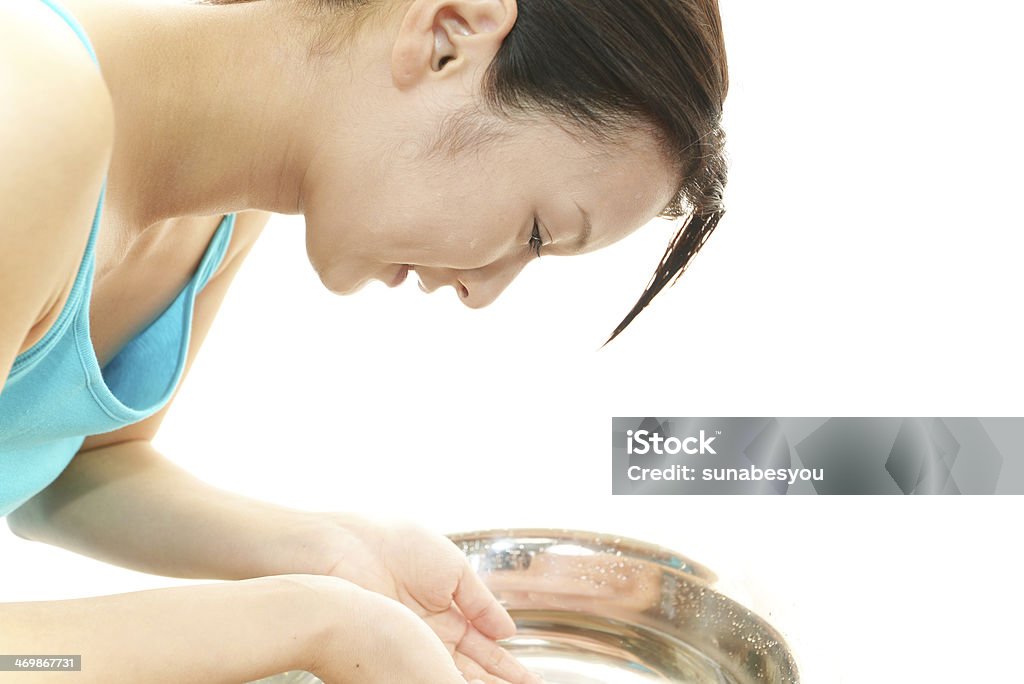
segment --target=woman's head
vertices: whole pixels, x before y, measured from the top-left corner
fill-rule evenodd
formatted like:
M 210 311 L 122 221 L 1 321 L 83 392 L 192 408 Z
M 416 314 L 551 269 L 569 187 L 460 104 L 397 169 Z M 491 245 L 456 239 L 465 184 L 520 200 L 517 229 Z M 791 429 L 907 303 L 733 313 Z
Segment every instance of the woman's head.
M 392 280 L 405 264 L 413 264 L 427 290 L 451 284 L 468 306 L 488 305 L 539 251 L 544 255 L 574 254 L 587 224 L 591 233 L 587 251 L 613 243 L 657 216 L 684 219 L 644 295 L 611 337 L 622 331 L 659 291 L 679 277 L 721 216 L 725 171 L 721 111 L 729 84 L 717 0 L 301 0 L 315 26 L 309 59 L 324 76 L 320 82 L 334 128 L 326 124 L 305 180 L 302 195 L 310 259 L 326 285 L 336 293 L 354 292 L 371 279 Z

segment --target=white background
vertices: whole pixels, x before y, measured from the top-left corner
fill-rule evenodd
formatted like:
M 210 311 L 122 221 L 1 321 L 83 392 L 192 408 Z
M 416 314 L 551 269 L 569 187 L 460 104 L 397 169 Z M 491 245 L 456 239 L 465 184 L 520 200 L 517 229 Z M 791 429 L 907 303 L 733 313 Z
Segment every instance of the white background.
M 411 281 L 396 291 L 375 283 L 353 297 L 339 298 L 323 289 L 305 257 L 301 217 L 274 217 L 239 276 L 155 444 L 169 457 L 215 485 L 293 507 L 410 516 L 442 532 L 504 526 L 570 527 L 627 535 L 668 546 L 712 567 L 722 578 L 721 588 L 765 616 L 787 636 L 808 683 L 1008 681 L 1016 677 L 1023 596 L 1019 580 L 1021 498 L 611 497 L 610 426 L 611 416 L 1024 416 L 1020 294 L 1024 289 L 1022 219 L 1018 205 L 1021 153 L 1018 34 L 1022 12 L 1011 2 L 724 2 L 723 11 L 733 79 L 727 117 L 732 163 L 728 215 L 680 283 L 657 299 L 620 339 L 601 352 L 599 346 L 640 294 L 666 244 L 672 226 L 654 223 L 610 249 L 577 259 L 547 258 L 531 266 L 492 308 L 471 312 L 449 287 L 427 297 Z M 187 582 L 142 575 L 5 535 L 0 538 L 0 600 L 36 600 L 118 592 Z

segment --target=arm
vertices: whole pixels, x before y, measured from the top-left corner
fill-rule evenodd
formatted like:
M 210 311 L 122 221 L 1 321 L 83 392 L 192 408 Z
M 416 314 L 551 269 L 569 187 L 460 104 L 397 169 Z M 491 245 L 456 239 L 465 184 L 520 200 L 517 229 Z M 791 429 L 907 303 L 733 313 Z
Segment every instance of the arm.
M 398 603 L 338 579 L 298 575 L 172 588 L 53 602 L 31 602 L 0 605 L 0 643 L 7 654 L 81 655 L 81 671 L 73 676 L 75 683 L 142 682 L 149 684 L 176 684 L 180 682 L 243 682 L 293 670 L 312 671 L 329 684 L 344 682 L 401 682 L 409 684 L 465 684 L 444 646 L 416 616 Z M 0 684 L 28 680 L 44 684 L 68 681 L 68 673 L 35 671 L 26 677 L 23 673 L 0 672 Z
M 321 593 L 305 585 L 302 576 L 295 576 L 161 589 L 61 601 L 0 604 L 0 643 L 5 654 L 81 655 L 81 672 L 71 676 L 75 682 L 104 682 L 135 681 L 156 684 L 189 681 L 248 681 L 290 670 L 311 668 L 333 618 L 325 613 Z M 67 681 L 69 673 L 36 671 L 28 674 L 0 671 L 0 683 L 28 680 L 42 684 Z
M 532 684 L 539 681 L 495 642 L 515 633 L 515 625 L 454 544 L 439 535 L 405 525 L 383 525 L 349 514 L 315 514 L 284 509 L 212 489 L 163 460 L 147 442 L 131 442 L 78 454 L 73 465 L 80 470 L 58 488 L 45 490 L 40 510 L 46 511 L 47 496 L 58 501 L 45 524 L 27 527 L 40 530 L 34 537 L 87 555 L 148 572 L 185 577 L 245 578 L 261 575 L 310 573 L 328 580 L 338 577 L 375 592 L 387 605 L 358 613 L 394 634 L 397 624 L 409 628 L 407 616 L 422 618 L 421 625 L 437 635 L 432 642 L 425 633 L 409 635 L 412 641 L 426 640 L 441 648 L 438 659 L 453 662 L 467 675 L 498 684 Z M 392 638 L 394 660 L 413 659 L 408 666 L 422 673 L 421 653 Z M 378 612 L 400 608 L 399 600 L 413 610 L 409 615 L 394 615 L 394 621 L 385 620 Z M 431 684 L 445 680 L 425 678 Z
M 308 512 L 294 510 L 251 499 L 209 486 L 169 461 L 144 440 L 126 442 L 79 453 L 56 481 L 8 517 L 8 524 L 16 534 L 120 566 L 151 574 L 192 579 L 241 579 L 293 573 L 313 573 L 321 565 L 320 554 L 325 553 L 325 521 Z

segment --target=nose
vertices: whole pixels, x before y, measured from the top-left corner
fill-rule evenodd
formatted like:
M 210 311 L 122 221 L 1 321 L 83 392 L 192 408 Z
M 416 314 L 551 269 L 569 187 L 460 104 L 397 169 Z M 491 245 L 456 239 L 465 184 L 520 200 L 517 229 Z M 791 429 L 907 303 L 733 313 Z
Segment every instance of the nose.
M 481 309 L 493 303 L 517 277 L 532 257 L 509 257 L 482 268 L 459 272 L 458 281 L 462 287 L 456 286 L 462 301 L 467 307 L 474 309 Z

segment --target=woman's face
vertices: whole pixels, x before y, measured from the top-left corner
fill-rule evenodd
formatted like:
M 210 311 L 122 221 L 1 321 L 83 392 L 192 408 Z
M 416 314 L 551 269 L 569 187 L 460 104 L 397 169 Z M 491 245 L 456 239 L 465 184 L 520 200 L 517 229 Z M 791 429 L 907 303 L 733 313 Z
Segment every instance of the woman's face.
M 374 279 L 395 286 L 406 264 L 411 266 L 427 292 L 451 285 L 465 305 L 475 309 L 490 305 L 536 255 L 535 222 L 541 239 L 540 257 L 578 255 L 613 244 L 656 217 L 672 199 L 677 181 L 660 157 L 653 138 L 639 132 L 614 145 L 601 145 L 576 138 L 549 121 L 507 128 L 500 139 L 452 155 L 423 153 L 420 145 L 398 142 L 393 149 L 367 154 L 359 166 L 360 177 L 346 177 L 339 162 L 339 191 L 322 193 L 307 199 L 307 246 L 309 257 L 325 286 L 336 294 L 352 294 Z
M 518 115 L 510 122 L 483 113 L 479 93 L 483 75 L 516 20 L 513 0 L 494 0 L 458 6 L 436 0 L 403 2 L 379 32 L 367 32 L 345 60 L 334 60 L 336 71 L 317 80 L 324 84 L 317 129 L 311 132 L 315 151 L 304 177 L 301 203 L 307 226 L 307 253 L 325 287 L 338 294 L 351 294 L 375 279 L 394 286 L 409 265 L 427 292 L 451 285 L 465 305 L 478 309 L 491 303 L 536 256 L 535 224 L 541 241 L 541 256 L 569 256 L 599 249 L 620 240 L 657 216 L 673 198 L 679 180 L 660 152 L 653 135 L 642 128 L 618 137 L 615 143 L 600 142 L 540 114 Z M 488 135 L 476 136 L 478 121 Z M 459 6 L 466 10 L 465 16 L 453 14 Z

